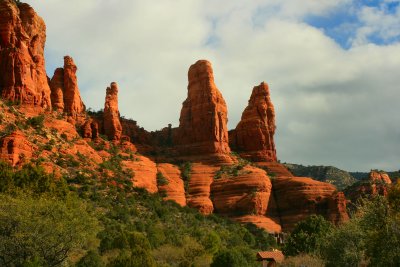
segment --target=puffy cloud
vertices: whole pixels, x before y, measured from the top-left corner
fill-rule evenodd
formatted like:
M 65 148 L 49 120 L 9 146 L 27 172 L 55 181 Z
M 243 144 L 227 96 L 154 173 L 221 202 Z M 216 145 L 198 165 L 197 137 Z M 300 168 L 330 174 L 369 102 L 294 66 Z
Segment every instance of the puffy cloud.
M 278 156 L 282 161 L 309 164 L 335 165 L 348 170 L 368 170 L 372 168 L 399 169 L 400 134 L 399 123 L 400 76 L 394 71 L 400 69 L 400 45 L 396 43 L 380 46 L 369 43 L 370 31 L 390 37 L 396 23 L 389 17 L 383 21 L 373 16 L 396 16 L 366 7 L 356 11 L 365 22 L 366 32 L 359 28 L 355 37 L 357 45 L 345 50 L 322 30 L 307 24 L 304 19 L 309 15 L 328 16 L 334 10 L 353 5 L 350 0 L 332 1 L 327 0 L 319 1 L 276 0 L 268 1 L 155 0 L 151 1 L 106 0 L 69 1 L 54 0 L 50 1 L 29 1 L 46 21 L 48 26 L 46 55 L 49 76 L 56 66 L 62 65 L 62 58 L 66 53 L 74 57 L 79 68 L 78 77 L 84 101 L 89 107 L 100 109 L 104 102 L 105 89 L 112 80 L 120 84 L 120 110 L 122 115 L 133 118 L 141 125 L 150 130 L 158 129 L 170 123 L 177 127 L 182 100 L 186 99 L 187 75 L 188 67 L 198 59 L 207 58 L 213 63 L 216 83 L 228 103 L 230 129 L 235 127 L 250 96 L 252 87 L 264 80 L 270 84 L 272 99 L 276 105 L 278 129 L 276 136 Z M 379 26 L 374 26 L 378 21 L 387 25 L 380 30 Z

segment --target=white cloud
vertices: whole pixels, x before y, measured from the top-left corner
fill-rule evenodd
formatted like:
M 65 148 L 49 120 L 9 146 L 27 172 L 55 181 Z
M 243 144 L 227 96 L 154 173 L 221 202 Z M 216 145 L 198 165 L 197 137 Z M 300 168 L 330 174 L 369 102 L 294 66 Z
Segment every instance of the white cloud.
M 79 68 L 78 77 L 84 101 L 90 107 L 101 108 L 104 102 L 105 89 L 112 80 L 120 84 L 120 110 L 122 115 L 136 119 L 141 126 L 151 130 L 159 129 L 171 122 L 177 127 L 182 102 L 186 98 L 187 76 L 188 67 L 198 59 L 207 58 L 213 63 L 216 83 L 228 103 L 230 128 L 235 127 L 251 93 L 251 88 L 264 80 L 270 84 L 272 99 L 276 106 L 278 130 L 276 135 L 278 155 L 283 161 L 310 164 L 329 164 L 352 170 L 368 170 L 372 168 L 398 169 L 400 147 L 399 136 L 400 92 L 398 88 L 400 77 L 395 71 L 400 69 L 400 45 L 380 46 L 368 44 L 368 32 L 360 34 L 360 44 L 346 51 L 320 30 L 301 21 L 308 15 L 324 15 L 343 5 L 347 5 L 350 1 L 308 1 L 282 0 L 267 1 L 155 0 L 151 1 L 105 0 L 69 1 L 53 0 L 49 1 L 29 1 L 44 18 L 48 25 L 47 62 L 49 71 L 62 64 L 62 57 L 68 53 L 74 58 Z M 370 21 L 373 26 L 373 16 L 367 14 L 365 21 Z M 392 23 L 388 18 L 387 25 Z

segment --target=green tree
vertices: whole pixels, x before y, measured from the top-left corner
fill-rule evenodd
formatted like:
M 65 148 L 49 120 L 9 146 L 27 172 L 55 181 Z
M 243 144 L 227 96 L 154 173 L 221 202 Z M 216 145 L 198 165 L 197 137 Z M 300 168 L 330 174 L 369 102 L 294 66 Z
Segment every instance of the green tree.
M 85 248 L 94 238 L 99 228 L 97 220 L 89 213 L 86 205 L 82 202 L 74 198 L 69 198 L 64 201 L 60 200 L 43 197 L 34 198 L 26 195 L 18 195 L 14 197 L 0 194 L 0 266 L 21 266 L 25 264 L 32 266 L 36 262 L 40 262 L 47 266 L 57 266 L 64 262 L 68 257 L 73 249 L 74 251 Z
M 94 267 L 92 266 L 100 267 L 104 267 L 105 265 L 101 257 L 98 252 L 94 250 L 90 250 L 84 257 L 80 259 L 80 260 L 76 265 L 76 267 Z
M 248 266 L 246 259 L 243 256 L 238 250 L 234 249 L 224 249 L 226 250 L 222 250 L 215 254 L 212 264 L 209 266 L 214 267 L 227 267 L 225 266 L 234 267 L 243 267 Z
M 332 230 L 332 224 L 319 215 L 312 215 L 306 219 L 296 224 L 294 229 L 288 238 L 283 249 L 284 253 L 291 256 L 297 255 L 303 253 L 316 253 L 319 243 L 322 238 Z

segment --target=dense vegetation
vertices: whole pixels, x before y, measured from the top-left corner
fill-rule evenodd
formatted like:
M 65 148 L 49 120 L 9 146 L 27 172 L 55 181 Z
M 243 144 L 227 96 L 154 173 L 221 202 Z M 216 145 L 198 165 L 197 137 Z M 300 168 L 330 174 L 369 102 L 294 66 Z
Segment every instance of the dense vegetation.
M 145 190 L 133 189 L 129 183 L 111 183 L 106 179 L 78 176 L 59 179 L 45 173 L 39 165 L 27 165 L 17 170 L 0 161 L 0 266 L 191 266 L 228 266 L 258 266 L 255 257 L 256 251 L 267 249 L 275 245 L 274 240 L 265 232 L 251 226 L 244 227 L 227 219 L 213 215 L 206 217 L 189 208 L 183 208 L 172 202 L 162 202 L 160 196 L 148 194 Z M 113 160 L 113 168 L 118 168 L 118 158 Z M 112 168 L 106 165 L 102 168 Z
M 313 216 L 302 222 L 298 223 L 285 245 L 284 251 L 289 255 L 294 255 L 301 258 L 305 254 L 314 259 L 324 262 L 325 266 L 400 266 L 400 184 L 397 184 L 390 189 L 388 197 L 377 196 L 368 200 L 361 200 L 358 205 L 357 210 L 353 215 L 351 220 L 338 227 L 333 227 L 321 217 Z

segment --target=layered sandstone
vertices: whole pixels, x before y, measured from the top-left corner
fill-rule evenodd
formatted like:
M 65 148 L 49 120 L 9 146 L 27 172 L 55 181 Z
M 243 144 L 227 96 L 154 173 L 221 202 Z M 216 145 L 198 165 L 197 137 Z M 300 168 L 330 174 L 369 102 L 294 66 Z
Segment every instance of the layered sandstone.
M 0 141 L 0 159 L 10 163 L 13 167 L 14 166 L 25 163 L 32 157 L 33 151 L 33 147 L 31 143 L 27 139 L 23 133 L 19 131 L 15 131 L 9 135 L 4 137 Z
M 117 83 L 114 82 L 107 88 L 106 93 L 105 104 L 103 118 L 103 125 L 105 134 L 108 136 L 109 140 L 120 140 L 122 132 L 122 127 L 120 121 L 120 114 L 118 108 L 118 88 Z
M 337 223 L 344 221 L 348 218 L 345 208 L 346 204 L 345 200 L 341 194 L 338 195 L 336 189 L 333 185 L 313 180 L 311 178 L 299 177 L 290 177 L 286 178 L 282 177 L 272 179 L 273 197 L 274 202 L 269 204 L 267 215 L 274 218 L 279 218 L 283 230 L 288 231 L 292 230 L 297 222 L 305 219 L 312 214 L 318 214 Z
M 230 150 L 228 143 L 227 118 L 227 107 L 224 99 L 215 84 L 211 63 L 205 60 L 199 60 L 190 67 L 188 74 L 188 95 L 183 104 L 180 116 L 180 124 L 176 136 L 174 138 L 179 150 L 182 155 L 196 155 L 219 154 L 222 156 L 229 154 Z
M 270 180 L 264 170 L 247 165 L 240 170 L 236 175 L 231 175 L 223 176 L 219 179 L 215 179 L 211 186 L 211 192 L 214 209 L 216 213 L 236 215 L 241 214 L 246 214 L 265 215 L 272 188 Z
M 184 183 L 181 177 L 181 173 L 178 167 L 174 165 L 166 163 L 161 163 L 157 165 L 158 172 L 157 177 L 158 189 L 160 193 L 164 193 L 165 195 L 164 200 L 171 200 L 177 203 L 182 206 L 186 206 L 186 199 L 185 194 Z
M 214 209 L 213 203 L 210 198 L 210 193 L 211 185 L 213 181 L 215 174 L 219 169 L 218 167 L 207 165 L 200 163 L 193 163 L 191 169 L 187 194 L 187 206 L 198 209 L 202 214 L 209 214 L 213 213 Z
M 134 160 L 126 160 L 122 162 L 123 165 L 126 170 L 131 170 L 132 174 L 131 178 L 134 187 L 145 188 L 149 193 L 154 193 L 158 192 L 157 181 L 156 177 L 157 175 L 157 169 L 156 164 L 147 157 L 141 156 L 136 155 Z
M 44 48 L 46 37 L 46 27 L 44 22 L 28 4 L 18 3 L 12 0 L 4 0 L 0 2 L 0 91 L 2 98 L 23 104 L 45 108 L 51 108 L 50 91 L 45 69 Z
M 254 161 L 271 162 L 276 162 L 277 160 L 275 145 L 273 137 L 276 129 L 275 120 L 275 114 L 274 107 L 271 101 L 269 87 L 264 81 L 258 86 L 254 86 L 248 105 L 242 114 L 241 120 L 238 124 L 235 130 L 230 133 L 230 143 L 235 150 L 240 151 L 240 155 L 244 158 Z
M 51 92 L 52 105 L 53 109 L 64 112 L 74 119 L 83 114 L 86 108 L 81 98 L 76 75 L 77 67 L 71 57 L 65 55 L 64 60 L 64 68 L 57 68 L 50 82 Z

